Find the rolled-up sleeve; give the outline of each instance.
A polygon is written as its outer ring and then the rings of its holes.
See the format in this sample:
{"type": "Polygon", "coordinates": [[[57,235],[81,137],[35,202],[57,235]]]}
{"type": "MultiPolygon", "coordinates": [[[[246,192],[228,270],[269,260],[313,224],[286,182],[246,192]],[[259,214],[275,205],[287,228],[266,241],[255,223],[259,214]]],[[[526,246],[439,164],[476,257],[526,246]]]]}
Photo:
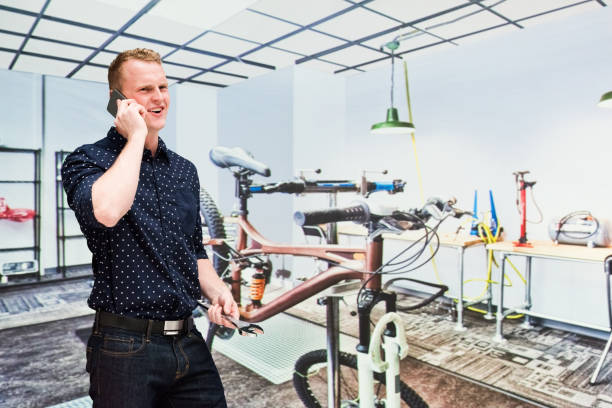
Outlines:
{"type": "Polygon", "coordinates": [[[81,150],[77,150],[69,155],[64,162],[61,169],[63,187],[66,193],[68,205],[75,213],[78,221],[82,229],[99,229],[109,228],[98,222],[94,215],[92,199],[92,187],[96,180],[104,174],[105,169],[97,165],[89,158],[85,152],[81,150]]]}

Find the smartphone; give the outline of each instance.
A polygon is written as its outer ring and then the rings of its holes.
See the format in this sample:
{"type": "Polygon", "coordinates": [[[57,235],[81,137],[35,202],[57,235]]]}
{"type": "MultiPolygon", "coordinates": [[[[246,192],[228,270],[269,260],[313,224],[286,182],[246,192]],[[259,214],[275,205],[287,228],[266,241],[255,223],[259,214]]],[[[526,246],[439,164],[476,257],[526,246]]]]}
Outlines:
{"type": "Polygon", "coordinates": [[[107,107],[107,111],[114,117],[116,117],[118,107],[117,106],[117,100],[122,100],[127,98],[121,93],[121,92],[116,89],[113,89],[111,93],[109,101],[107,107]]]}

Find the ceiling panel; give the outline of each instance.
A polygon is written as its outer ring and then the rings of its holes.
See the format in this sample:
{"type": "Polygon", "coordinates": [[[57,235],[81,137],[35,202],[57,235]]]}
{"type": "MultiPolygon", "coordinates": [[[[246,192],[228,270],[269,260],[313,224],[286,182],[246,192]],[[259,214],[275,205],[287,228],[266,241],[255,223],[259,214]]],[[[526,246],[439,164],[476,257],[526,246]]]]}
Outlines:
{"type": "Polygon", "coordinates": [[[323,58],[327,61],[334,62],[343,65],[352,66],[382,57],[384,54],[366,48],[362,46],[356,45],[357,46],[352,46],[330,54],[325,55],[323,58]]]}
{"type": "Polygon", "coordinates": [[[513,20],[541,13],[546,11],[576,3],[576,0],[539,0],[534,2],[533,0],[513,0],[503,2],[493,7],[494,10],[513,20]]]}
{"type": "Polygon", "coordinates": [[[237,62],[231,62],[226,64],[219,68],[219,70],[235,74],[242,75],[249,77],[253,77],[274,71],[272,70],[253,65],[237,62]]]}
{"type": "MultiPolygon", "coordinates": [[[[568,3],[576,4],[578,5],[570,7],[551,13],[545,14],[525,20],[521,20],[520,24],[525,27],[531,26],[549,21],[561,19],[593,9],[600,9],[601,7],[599,4],[593,1],[585,3],[578,4],[573,0],[568,3]]],[[[567,1],[563,1],[554,8],[561,7],[567,1]]],[[[536,14],[532,12],[527,15],[527,17],[536,14]]]]}
{"type": "Polygon", "coordinates": [[[16,35],[6,34],[0,34],[0,47],[18,50],[22,43],[25,37],[16,35]]]}
{"type": "Polygon", "coordinates": [[[36,18],[16,13],[0,10],[0,28],[11,31],[27,34],[36,18]]]}
{"type": "Polygon", "coordinates": [[[204,29],[200,27],[182,24],[159,16],[149,15],[144,15],[126,30],[127,33],[137,35],[142,37],[155,39],[181,45],[191,40],[198,35],[202,33],[204,29]]]}
{"type": "Polygon", "coordinates": [[[231,56],[237,56],[256,47],[258,44],[250,42],[209,31],[201,37],[194,41],[188,44],[189,47],[213,52],[231,56]]]}
{"type": "Polygon", "coordinates": [[[302,56],[299,54],[291,53],[279,50],[274,48],[269,47],[265,47],[257,51],[248,55],[248,59],[253,61],[265,63],[275,66],[277,69],[283,67],[294,64],[295,60],[300,58],[302,56]]]}
{"type": "Polygon", "coordinates": [[[207,72],[194,78],[194,80],[208,82],[226,85],[230,85],[236,83],[244,81],[244,78],[237,77],[220,74],[212,72],[207,72]]]}
{"type": "Polygon", "coordinates": [[[182,78],[186,78],[198,73],[200,70],[165,63],[163,66],[165,72],[167,76],[170,76],[182,78]]]}
{"type": "Polygon", "coordinates": [[[58,76],[65,76],[75,68],[77,64],[60,61],[44,58],[34,57],[25,55],[21,55],[18,59],[14,67],[15,70],[29,72],[58,76]]]}
{"type": "Polygon", "coordinates": [[[104,51],[100,51],[91,61],[91,62],[99,64],[110,65],[110,63],[114,60],[117,55],[117,53],[113,53],[104,51]]]}
{"type": "Polygon", "coordinates": [[[105,47],[108,50],[120,52],[131,49],[138,48],[148,48],[153,50],[157,52],[161,55],[165,55],[174,50],[174,48],[164,46],[151,42],[133,39],[125,37],[118,37],[105,47]]]}
{"type": "Polygon", "coordinates": [[[119,28],[127,22],[135,13],[131,10],[91,0],[86,1],[64,0],[52,0],[44,14],[48,15],[92,25],[115,30],[119,28]]]}
{"type": "Polygon", "coordinates": [[[164,60],[170,61],[193,66],[201,68],[206,69],[223,62],[227,60],[205,55],[183,50],[179,50],[168,57],[165,57],[164,60]]]}
{"type": "Polygon", "coordinates": [[[96,67],[90,66],[84,66],[71,77],[76,79],[107,83],[107,69],[103,68],[96,67]]]}
{"type": "Polygon", "coordinates": [[[25,51],[42,54],[66,58],[78,60],[83,60],[93,52],[89,49],[59,44],[47,41],[33,39],[29,39],[24,48],[25,51]]]}
{"type": "Polygon", "coordinates": [[[346,44],[346,41],[339,40],[332,37],[309,30],[305,30],[288,38],[275,43],[274,46],[285,50],[299,53],[305,55],[309,55],[341,45],[346,44]]]}
{"type": "Polygon", "coordinates": [[[255,0],[246,0],[214,1],[216,2],[197,0],[180,0],[179,4],[174,0],[161,0],[148,14],[154,16],[163,17],[178,23],[198,27],[202,32],[225,21],[246,8],[255,2],[255,0]]]}
{"type": "Polygon", "coordinates": [[[397,26],[399,24],[392,20],[361,8],[358,8],[326,22],[319,24],[315,28],[320,31],[332,34],[344,39],[353,40],[359,39],[369,35],[375,33],[397,26]]]}
{"type": "Polygon", "coordinates": [[[0,0],[0,4],[6,6],[25,10],[38,13],[40,12],[46,0],[0,0]]]}
{"type": "Polygon", "coordinates": [[[33,33],[33,35],[86,45],[93,47],[98,47],[110,37],[110,34],[98,31],[78,27],[66,24],[45,20],[40,20],[33,33]]]}
{"type": "Polygon", "coordinates": [[[262,43],[266,43],[293,31],[300,27],[290,24],[246,10],[234,16],[223,23],[214,27],[214,31],[262,43]]]}
{"type": "Polygon", "coordinates": [[[331,73],[335,71],[343,68],[343,67],[330,63],[315,59],[312,59],[300,64],[299,63],[299,67],[304,67],[309,69],[331,73]]]}
{"type": "Polygon", "coordinates": [[[479,7],[474,5],[438,17],[416,25],[418,27],[445,38],[451,38],[494,26],[507,23],[507,21],[479,7]]]}
{"type": "Polygon", "coordinates": [[[8,69],[9,64],[11,63],[14,57],[15,53],[0,51],[0,68],[3,69],[8,69]]]}
{"type": "Polygon", "coordinates": [[[363,7],[368,8],[398,19],[404,22],[410,22],[427,17],[438,12],[452,8],[467,2],[467,0],[412,0],[408,1],[394,0],[376,0],[363,7]]]}
{"type": "Polygon", "coordinates": [[[309,0],[307,7],[296,7],[296,2],[284,0],[260,0],[249,8],[255,10],[283,19],[303,25],[307,25],[326,17],[352,5],[344,0],[309,0]]]}

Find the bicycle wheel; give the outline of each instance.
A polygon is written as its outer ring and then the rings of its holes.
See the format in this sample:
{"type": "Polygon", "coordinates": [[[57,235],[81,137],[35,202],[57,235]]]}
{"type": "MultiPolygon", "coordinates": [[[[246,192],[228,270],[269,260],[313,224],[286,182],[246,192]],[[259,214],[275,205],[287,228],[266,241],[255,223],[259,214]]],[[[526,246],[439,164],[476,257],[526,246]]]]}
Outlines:
{"type": "MultiPolygon", "coordinates": [[[[294,387],[299,397],[307,408],[318,408],[327,407],[327,353],[326,349],[322,349],[309,352],[300,357],[296,363],[293,378],[294,387]]],[[[343,352],[339,352],[341,405],[342,408],[359,407],[358,390],[357,359],[355,355],[343,352]]],[[[400,395],[403,402],[401,407],[420,408],[428,408],[428,406],[416,392],[403,382],[400,382],[400,395]]],[[[384,399],[385,393],[385,373],[374,373],[374,385],[375,407],[380,408],[385,407],[384,399]]]]}
{"type": "MultiPolygon", "coordinates": [[[[223,218],[220,213],[214,201],[208,192],[204,188],[200,188],[200,212],[203,218],[202,228],[203,230],[203,235],[207,235],[213,238],[218,238],[223,239],[227,238],[223,222],[223,218]]],[[[215,252],[209,251],[209,255],[212,255],[212,262],[218,275],[222,274],[227,270],[229,263],[227,260],[229,257],[229,251],[226,245],[214,248],[215,252]]]]}

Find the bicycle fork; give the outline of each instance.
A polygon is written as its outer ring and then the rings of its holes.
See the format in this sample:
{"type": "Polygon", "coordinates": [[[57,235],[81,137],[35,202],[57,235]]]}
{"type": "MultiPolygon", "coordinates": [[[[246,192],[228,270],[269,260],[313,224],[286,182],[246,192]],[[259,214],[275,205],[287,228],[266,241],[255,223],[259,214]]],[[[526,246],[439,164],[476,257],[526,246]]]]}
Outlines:
{"type": "Polygon", "coordinates": [[[389,312],[380,319],[373,331],[368,353],[358,352],[358,363],[359,394],[360,408],[374,408],[374,376],[372,372],[385,373],[386,385],[386,408],[400,408],[401,401],[400,388],[400,361],[408,354],[408,347],[405,335],[404,325],[399,315],[394,312],[389,312]],[[384,350],[385,360],[381,358],[381,345],[384,350]],[[394,329],[389,329],[392,324],[394,329]]]}
{"type": "Polygon", "coordinates": [[[403,322],[400,317],[395,311],[396,297],[395,293],[380,292],[373,290],[365,290],[358,303],[359,321],[359,337],[360,341],[357,347],[357,353],[359,396],[359,408],[375,408],[374,385],[374,371],[381,373],[385,371],[386,381],[386,408],[399,408],[401,399],[400,390],[400,360],[406,356],[408,350],[403,322]],[[386,312],[376,325],[374,331],[370,334],[370,315],[373,307],[380,301],[384,301],[386,306],[386,312]],[[386,361],[382,360],[380,354],[381,345],[385,352],[386,361]],[[381,338],[385,339],[381,344],[381,338]]]}

